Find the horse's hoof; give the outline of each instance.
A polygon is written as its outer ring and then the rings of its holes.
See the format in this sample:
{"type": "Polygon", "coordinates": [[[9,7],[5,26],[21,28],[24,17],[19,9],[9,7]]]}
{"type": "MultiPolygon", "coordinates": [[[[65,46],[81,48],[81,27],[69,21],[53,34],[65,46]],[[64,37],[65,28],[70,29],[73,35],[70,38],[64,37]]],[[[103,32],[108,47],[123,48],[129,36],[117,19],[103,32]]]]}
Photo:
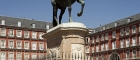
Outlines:
{"type": "Polygon", "coordinates": [[[78,17],[82,16],[82,12],[78,12],[77,15],[78,17]]]}

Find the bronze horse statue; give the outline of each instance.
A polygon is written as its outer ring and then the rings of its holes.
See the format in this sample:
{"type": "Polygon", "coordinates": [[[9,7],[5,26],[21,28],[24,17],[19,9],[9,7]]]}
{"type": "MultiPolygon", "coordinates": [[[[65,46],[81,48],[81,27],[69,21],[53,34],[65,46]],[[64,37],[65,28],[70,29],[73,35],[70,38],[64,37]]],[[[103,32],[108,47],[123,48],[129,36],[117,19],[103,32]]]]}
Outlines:
{"type": "Polygon", "coordinates": [[[69,18],[69,22],[72,22],[71,11],[72,10],[71,6],[74,2],[78,1],[77,2],[81,4],[81,11],[77,13],[77,16],[82,16],[83,11],[85,3],[84,4],[84,0],[51,0],[51,1],[53,8],[53,25],[54,27],[60,24],[61,24],[62,17],[65,12],[65,10],[68,6],[69,18]],[[61,11],[59,17],[59,21],[58,23],[57,14],[58,9],[62,10],[61,11]]]}

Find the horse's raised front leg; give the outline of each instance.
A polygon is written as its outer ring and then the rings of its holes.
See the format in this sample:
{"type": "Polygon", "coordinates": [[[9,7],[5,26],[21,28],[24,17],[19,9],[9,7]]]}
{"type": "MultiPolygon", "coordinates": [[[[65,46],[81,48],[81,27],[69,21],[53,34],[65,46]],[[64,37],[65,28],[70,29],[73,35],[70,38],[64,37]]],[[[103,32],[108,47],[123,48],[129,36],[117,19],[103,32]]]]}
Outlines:
{"type": "Polygon", "coordinates": [[[71,15],[71,9],[72,11],[71,5],[68,6],[69,16],[69,22],[73,22],[71,15]]]}
{"type": "Polygon", "coordinates": [[[77,0],[77,2],[81,4],[81,11],[77,13],[77,16],[80,16],[78,17],[82,16],[85,4],[84,0],[77,0]]]}

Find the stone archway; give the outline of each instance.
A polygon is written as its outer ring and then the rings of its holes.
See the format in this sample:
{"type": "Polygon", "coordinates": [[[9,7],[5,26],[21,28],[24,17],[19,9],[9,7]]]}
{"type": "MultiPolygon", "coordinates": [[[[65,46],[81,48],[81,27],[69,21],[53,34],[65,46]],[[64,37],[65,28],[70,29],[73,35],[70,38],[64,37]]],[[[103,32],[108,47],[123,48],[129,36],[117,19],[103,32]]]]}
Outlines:
{"type": "Polygon", "coordinates": [[[120,60],[120,57],[118,53],[114,52],[115,53],[112,53],[109,59],[110,60],[120,60]]]}

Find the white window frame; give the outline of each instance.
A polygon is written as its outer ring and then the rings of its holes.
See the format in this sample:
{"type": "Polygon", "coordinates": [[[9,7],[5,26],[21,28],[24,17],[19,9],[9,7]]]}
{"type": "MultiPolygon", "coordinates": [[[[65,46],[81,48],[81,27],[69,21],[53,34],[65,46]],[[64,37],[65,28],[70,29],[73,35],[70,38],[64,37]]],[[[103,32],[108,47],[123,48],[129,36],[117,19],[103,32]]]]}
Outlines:
{"type": "Polygon", "coordinates": [[[122,40],[124,39],[120,40],[120,44],[121,46],[119,47],[124,48],[124,40],[122,40]]]}
{"type": "Polygon", "coordinates": [[[8,60],[14,60],[14,52],[8,52],[8,60]],[[9,55],[12,54],[11,56],[9,55]]]}
{"type": "Polygon", "coordinates": [[[21,27],[21,22],[18,22],[18,27],[21,27]]]}
{"type": "Polygon", "coordinates": [[[16,60],[22,60],[22,53],[18,52],[16,54],[16,60]]]}
{"type": "Polygon", "coordinates": [[[32,38],[35,39],[37,38],[37,32],[33,31],[32,32],[32,38]]]}
{"type": "Polygon", "coordinates": [[[136,25],[133,25],[132,28],[132,34],[135,33],[136,33],[136,25]]]}
{"type": "Polygon", "coordinates": [[[99,36],[96,36],[96,42],[99,42],[99,36]]]}
{"type": "Polygon", "coordinates": [[[128,51],[126,51],[126,59],[130,58],[130,52],[128,51]],[[128,54],[127,55],[127,53],[128,53],[128,54]]]}
{"type": "Polygon", "coordinates": [[[104,44],[101,44],[101,51],[104,51],[104,44]]]}
{"type": "Polygon", "coordinates": [[[129,47],[130,43],[130,39],[128,37],[126,40],[126,47],[129,47]]]}
{"type": "Polygon", "coordinates": [[[105,36],[105,40],[108,40],[108,33],[106,33],[105,36]]]}
{"type": "Polygon", "coordinates": [[[37,42],[33,42],[32,43],[32,50],[37,50],[37,42]],[[34,43],[35,43],[36,46],[33,46],[34,43]]]}
{"type": "Polygon", "coordinates": [[[6,28],[0,28],[0,36],[6,36],[6,28]]]}
{"type": "Polygon", "coordinates": [[[86,53],[89,53],[89,46],[86,46],[85,50],[86,48],[86,53]]]}
{"type": "Polygon", "coordinates": [[[136,37],[132,37],[132,46],[136,46],[137,43],[135,42],[137,42],[136,39],[137,41],[136,37]]]}
{"type": "Polygon", "coordinates": [[[29,53],[24,53],[24,60],[29,60],[29,53]],[[26,55],[27,55],[27,56],[26,57],[26,55]]]}
{"type": "Polygon", "coordinates": [[[1,56],[0,60],[6,60],[7,56],[6,58],[6,52],[0,52],[0,58],[1,56]]]}
{"type": "Polygon", "coordinates": [[[105,48],[107,52],[108,49],[108,43],[105,43],[105,48]]]}
{"type": "Polygon", "coordinates": [[[0,40],[0,47],[2,48],[6,48],[6,40],[0,40]],[[4,43],[1,42],[4,41],[4,43]]]}
{"type": "Polygon", "coordinates": [[[104,41],[104,34],[101,34],[101,41],[104,41]]]}
{"type": "Polygon", "coordinates": [[[124,36],[124,28],[123,28],[121,29],[120,30],[120,36],[124,36]]]}
{"type": "Polygon", "coordinates": [[[1,25],[5,25],[5,20],[1,20],[1,25]]]}
{"type": "Polygon", "coordinates": [[[44,32],[39,32],[39,39],[43,39],[42,36],[43,34],[44,36],[44,32]]]}
{"type": "Polygon", "coordinates": [[[14,41],[13,40],[9,40],[8,43],[8,47],[10,48],[14,48],[14,41]],[[10,42],[10,41],[12,41],[12,47],[10,42]]]}
{"type": "Polygon", "coordinates": [[[31,32],[27,31],[24,31],[24,38],[29,38],[29,33],[31,32]]]}
{"type": "Polygon", "coordinates": [[[116,41],[113,41],[112,44],[112,49],[116,49],[116,41]]]}
{"type": "Polygon", "coordinates": [[[137,56],[137,51],[136,50],[132,50],[132,58],[136,58],[137,56]]]}
{"type": "Polygon", "coordinates": [[[16,41],[16,48],[18,49],[22,49],[22,45],[22,41],[16,41]],[[18,42],[20,42],[21,43],[18,47],[18,42]]]}
{"type": "Polygon", "coordinates": [[[130,34],[130,29],[131,28],[127,27],[125,29],[125,34],[128,35],[130,34]]]}
{"type": "Polygon", "coordinates": [[[40,42],[39,45],[39,50],[44,50],[44,42],[40,42]],[[43,44],[43,46],[40,45],[43,44]]]}
{"type": "Polygon", "coordinates": [[[96,52],[99,52],[99,45],[96,45],[96,52]]]}
{"type": "Polygon", "coordinates": [[[94,43],[94,37],[92,37],[92,43],[94,43]]]}
{"type": "Polygon", "coordinates": [[[112,38],[116,38],[116,31],[112,31],[112,38]]]}
{"type": "Polygon", "coordinates": [[[43,54],[39,54],[39,59],[43,59],[42,60],[44,59],[44,54],[42,53],[43,54]]]}
{"type": "Polygon", "coordinates": [[[8,36],[10,37],[14,37],[14,29],[8,29],[8,36]]]}
{"type": "Polygon", "coordinates": [[[25,41],[24,44],[24,49],[29,49],[29,41],[28,43],[28,41],[25,41]],[[27,45],[28,47],[26,48],[25,46],[27,45]],[[28,44],[25,44],[27,42],[28,44]]]}
{"type": "Polygon", "coordinates": [[[94,53],[94,46],[92,46],[92,53],[94,53]]]}
{"type": "Polygon", "coordinates": [[[32,60],[37,59],[37,54],[36,53],[32,53],[32,60]],[[34,59],[33,56],[33,55],[35,55],[34,59]]]}
{"type": "Polygon", "coordinates": [[[16,30],[16,36],[18,37],[22,37],[22,30],[16,30]]]}
{"type": "Polygon", "coordinates": [[[36,27],[35,24],[32,24],[32,28],[35,28],[36,27]]]}

